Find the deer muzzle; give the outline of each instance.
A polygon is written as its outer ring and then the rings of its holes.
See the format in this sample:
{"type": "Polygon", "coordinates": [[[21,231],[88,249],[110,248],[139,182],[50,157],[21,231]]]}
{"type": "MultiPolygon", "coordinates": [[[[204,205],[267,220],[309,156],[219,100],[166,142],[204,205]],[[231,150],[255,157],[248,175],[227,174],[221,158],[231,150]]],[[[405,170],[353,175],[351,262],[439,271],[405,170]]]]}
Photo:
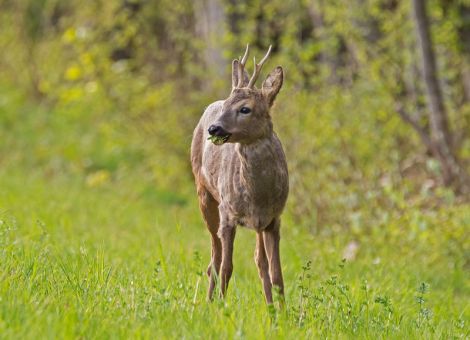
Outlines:
{"type": "Polygon", "coordinates": [[[212,141],[214,144],[219,145],[223,144],[229,140],[230,136],[232,135],[225,130],[219,125],[211,125],[208,130],[210,136],[208,139],[212,141]]]}

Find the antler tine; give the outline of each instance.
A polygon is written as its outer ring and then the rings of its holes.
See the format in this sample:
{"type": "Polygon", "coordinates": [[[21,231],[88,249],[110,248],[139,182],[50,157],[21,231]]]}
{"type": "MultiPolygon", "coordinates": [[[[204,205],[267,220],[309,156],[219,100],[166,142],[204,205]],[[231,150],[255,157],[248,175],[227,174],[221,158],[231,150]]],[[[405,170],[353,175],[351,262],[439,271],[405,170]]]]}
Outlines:
{"type": "Polygon", "coordinates": [[[247,59],[249,51],[249,44],[247,44],[246,50],[244,55],[243,58],[239,59],[238,70],[238,82],[237,87],[241,87],[243,85],[244,79],[244,69],[247,59]]]}
{"type": "Polygon", "coordinates": [[[249,44],[247,44],[245,53],[242,59],[241,60],[241,64],[244,65],[246,64],[247,59],[249,51],[249,44]]]}
{"type": "Polygon", "coordinates": [[[263,58],[257,65],[256,60],[254,57],[255,70],[249,82],[247,87],[249,88],[253,88],[259,75],[264,63],[265,63],[271,52],[272,46],[271,44],[266,54],[263,58]]]}

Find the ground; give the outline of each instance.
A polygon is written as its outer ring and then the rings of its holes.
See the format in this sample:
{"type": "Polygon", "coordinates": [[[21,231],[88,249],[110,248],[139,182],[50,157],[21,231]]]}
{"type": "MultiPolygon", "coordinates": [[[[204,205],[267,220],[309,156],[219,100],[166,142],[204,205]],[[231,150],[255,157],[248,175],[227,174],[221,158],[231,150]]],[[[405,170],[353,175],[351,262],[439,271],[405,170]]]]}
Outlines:
{"type": "MultiPolygon", "coordinates": [[[[72,175],[48,178],[46,174],[6,167],[0,173],[0,278],[0,338],[152,338],[156,337],[215,338],[309,338],[313,337],[408,338],[469,338],[469,282],[462,254],[451,239],[432,244],[433,225],[424,226],[407,234],[394,235],[390,230],[377,230],[371,235],[356,238],[353,254],[343,254],[354,237],[346,231],[314,235],[299,227],[286,216],[282,229],[281,251],[285,278],[287,307],[283,310],[266,306],[253,258],[255,234],[244,228],[237,233],[234,261],[234,274],[226,301],[206,302],[207,279],[204,272],[210,257],[209,237],[197,208],[195,197],[188,192],[180,196],[158,191],[130,173],[100,185],[72,175]]],[[[454,215],[462,217],[461,223],[467,223],[470,217],[468,209],[456,209],[454,215]]]]}

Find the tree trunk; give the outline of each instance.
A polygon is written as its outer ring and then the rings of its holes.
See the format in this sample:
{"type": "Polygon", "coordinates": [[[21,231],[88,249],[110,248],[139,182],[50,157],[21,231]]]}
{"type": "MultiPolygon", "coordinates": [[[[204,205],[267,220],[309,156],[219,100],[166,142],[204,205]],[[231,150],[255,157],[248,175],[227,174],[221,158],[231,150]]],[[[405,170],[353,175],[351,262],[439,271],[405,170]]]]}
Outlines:
{"type": "Polygon", "coordinates": [[[422,69],[426,90],[429,115],[431,140],[433,145],[432,151],[441,166],[443,180],[445,185],[454,187],[456,191],[465,194],[470,193],[470,181],[468,175],[459,163],[452,150],[452,140],[447,115],[443,101],[442,93],[439,84],[435,56],[432,44],[430,32],[429,22],[426,11],[426,0],[413,0],[413,8],[419,47],[421,54],[422,69]]]}
{"type": "Polygon", "coordinates": [[[222,43],[224,34],[225,16],[221,1],[217,0],[194,0],[194,10],[196,21],[196,33],[204,41],[202,54],[205,61],[206,68],[208,72],[220,77],[224,75],[226,67],[226,63],[222,54],[222,43]]]}
{"type": "Polygon", "coordinates": [[[460,17],[461,25],[458,30],[459,41],[459,45],[463,60],[462,80],[463,84],[464,91],[465,101],[470,101],[470,5],[462,3],[460,3],[458,7],[458,12],[460,17]]]}
{"type": "Polygon", "coordinates": [[[434,140],[441,142],[446,142],[446,144],[451,145],[450,138],[450,134],[447,116],[443,102],[442,94],[439,85],[435,57],[431,40],[428,18],[426,12],[426,0],[413,0],[413,5],[418,39],[422,60],[422,70],[426,88],[430,115],[431,133],[434,140]]]}

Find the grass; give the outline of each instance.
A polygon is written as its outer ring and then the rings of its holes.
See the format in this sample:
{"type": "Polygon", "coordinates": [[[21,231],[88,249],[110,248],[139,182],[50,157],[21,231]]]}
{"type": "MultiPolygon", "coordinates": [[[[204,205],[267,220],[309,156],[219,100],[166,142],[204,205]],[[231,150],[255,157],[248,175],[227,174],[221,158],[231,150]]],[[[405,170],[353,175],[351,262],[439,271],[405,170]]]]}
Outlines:
{"type": "Polygon", "coordinates": [[[349,238],[344,235],[315,237],[287,222],[283,226],[282,254],[286,285],[287,307],[285,311],[269,309],[264,303],[260,284],[252,257],[254,246],[254,234],[248,230],[240,230],[236,240],[234,277],[226,301],[205,302],[207,283],[204,273],[209,257],[209,239],[200,218],[194,198],[188,196],[186,205],[163,205],[154,198],[148,199],[140,194],[146,190],[138,185],[131,176],[122,179],[121,185],[110,183],[99,188],[90,188],[76,178],[45,179],[34,173],[6,172],[1,175],[1,196],[0,333],[2,338],[144,338],[163,337],[218,338],[313,337],[410,338],[468,338],[468,276],[460,268],[449,268],[449,256],[430,260],[426,254],[420,254],[420,247],[397,249],[395,244],[384,244],[374,250],[374,244],[363,245],[355,261],[343,262],[341,253],[349,238]]]}
{"type": "MultiPolygon", "coordinates": [[[[286,310],[266,306],[253,258],[255,239],[252,230],[240,230],[235,241],[234,274],[226,301],[206,302],[207,279],[204,273],[209,260],[209,234],[204,228],[191,183],[184,179],[185,186],[169,191],[158,188],[146,175],[145,171],[126,167],[113,173],[92,169],[90,174],[64,166],[59,149],[70,150],[75,140],[84,149],[90,142],[85,132],[66,130],[67,124],[62,122],[47,123],[44,115],[39,115],[30,124],[24,120],[3,130],[0,166],[0,339],[69,338],[340,338],[457,338],[469,338],[470,294],[468,267],[468,231],[470,223],[469,205],[441,207],[428,212],[405,208],[401,217],[388,219],[372,230],[353,232],[344,228],[328,229],[315,235],[309,232],[308,221],[298,225],[285,213],[282,229],[281,251],[286,287],[286,310]],[[357,245],[357,252],[344,261],[344,251],[352,242],[357,245]],[[39,135],[50,132],[46,145],[40,144],[39,135]],[[40,156],[55,146],[50,157],[40,156]]],[[[94,150],[100,147],[91,143],[94,150]]]]}

